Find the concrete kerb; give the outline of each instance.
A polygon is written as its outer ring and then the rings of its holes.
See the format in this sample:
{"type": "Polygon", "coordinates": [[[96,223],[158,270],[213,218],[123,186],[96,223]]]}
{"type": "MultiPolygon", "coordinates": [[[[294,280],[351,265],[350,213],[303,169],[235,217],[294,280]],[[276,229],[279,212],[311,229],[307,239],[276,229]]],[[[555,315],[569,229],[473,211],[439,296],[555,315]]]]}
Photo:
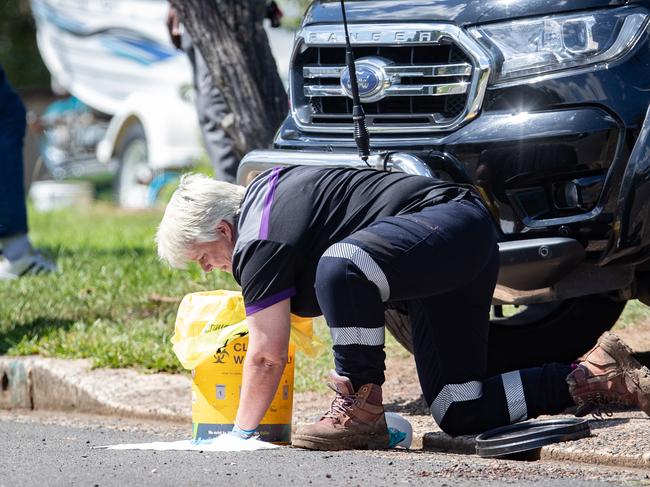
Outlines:
{"type": "MultiPolygon", "coordinates": [[[[90,360],[66,360],[37,357],[14,357],[0,356],[0,409],[33,409],[69,411],[178,422],[191,422],[191,380],[189,376],[177,374],[144,374],[128,369],[93,369],[90,360]]],[[[577,441],[555,444],[541,448],[540,458],[646,469],[650,469],[650,419],[641,412],[625,412],[603,421],[591,421],[592,436],[577,441]]],[[[422,440],[423,449],[468,454],[475,454],[475,441],[473,436],[451,437],[441,432],[425,433],[422,440]]]]}
{"type": "Polygon", "coordinates": [[[125,416],[168,421],[191,421],[190,389],[191,379],[185,375],[163,374],[144,374],[128,369],[93,369],[90,360],[60,360],[34,356],[26,357],[14,357],[0,356],[0,409],[35,409],[68,411],[125,416]]]}
{"type": "MultiPolygon", "coordinates": [[[[637,411],[631,411],[617,414],[611,418],[590,421],[592,433],[590,437],[574,441],[558,443],[542,447],[539,453],[539,459],[565,461],[646,469],[650,469],[650,419],[644,413],[637,411]]],[[[475,453],[475,436],[462,436],[453,438],[441,432],[425,433],[423,437],[423,449],[434,451],[440,451],[470,454],[475,453]]],[[[553,416],[557,419],[563,416],[553,416]]],[[[567,418],[574,417],[567,414],[567,418]]]]}

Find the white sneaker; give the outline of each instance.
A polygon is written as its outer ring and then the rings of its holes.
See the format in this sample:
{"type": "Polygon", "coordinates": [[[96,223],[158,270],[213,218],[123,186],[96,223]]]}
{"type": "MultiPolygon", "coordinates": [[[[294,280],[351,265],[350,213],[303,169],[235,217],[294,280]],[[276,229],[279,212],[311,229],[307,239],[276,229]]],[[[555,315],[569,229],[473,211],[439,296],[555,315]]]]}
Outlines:
{"type": "Polygon", "coordinates": [[[58,270],[55,263],[47,259],[38,252],[34,251],[28,253],[16,260],[10,261],[5,258],[0,259],[0,280],[8,280],[27,275],[33,275],[52,272],[56,272],[58,270]]]}

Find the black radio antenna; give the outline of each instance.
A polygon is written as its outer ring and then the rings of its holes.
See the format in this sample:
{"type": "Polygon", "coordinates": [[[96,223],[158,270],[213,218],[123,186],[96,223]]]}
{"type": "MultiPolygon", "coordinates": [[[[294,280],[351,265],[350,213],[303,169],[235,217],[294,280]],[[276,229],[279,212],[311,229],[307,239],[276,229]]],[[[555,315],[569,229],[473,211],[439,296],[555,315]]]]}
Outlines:
{"type": "Polygon", "coordinates": [[[358,150],[360,158],[370,167],[367,161],[370,154],[369,146],[370,140],[365,121],[365,113],[361,104],[355,65],[355,61],[348,30],[347,19],[344,0],[340,0],[344,26],[346,43],[346,63],[349,75],[353,102],[353,110],[352,115],[354,126],[354,137],[358,150]]]}

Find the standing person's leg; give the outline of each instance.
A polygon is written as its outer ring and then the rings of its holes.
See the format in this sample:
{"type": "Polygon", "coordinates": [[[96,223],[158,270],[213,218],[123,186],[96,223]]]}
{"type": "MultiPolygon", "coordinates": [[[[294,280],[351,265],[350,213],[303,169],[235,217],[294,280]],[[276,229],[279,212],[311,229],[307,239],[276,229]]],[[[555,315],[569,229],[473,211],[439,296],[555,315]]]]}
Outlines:
{"type": "Polygon", "coordinates": [[[2,260],[0,260],[0,280],[12,279],[27,274],[54,271],[56,266],[33,249],[28,236],[28,231],[23,176],[23,147],[26,124],[26,116],[24,104],[5,79],[4,73],[0,66],[0,246],[2,250],[2,260]]]}
{"type": "MultiPolygon", "coordinates": [[[[11,237],[26,236],[28,230],[23,181],[23,145],[26,123],[26,115],[24,106],[18,96],[6,81],[0,70],[0,152],[2,160],[0,167],[0,236],[4,244],[11,237]]],[[[3,253],[7,253],[6,245],[3,253]]]]}
{"type": "Polygon", "coordinates": [[[230,113],[220,91],[213,82],[213,78],[205,61],[199,50],[192,43],[188,34],[184,32],[182,40],[182,48],[187,54],[193,69],[194,81],[196,92],[196,104],[199,123],[202,133],[205,147],[209,158],[215,172],[215,179],[235,183],[239,160],[235,153],[232,140],[222,126],[223,121],[230,113]]]}

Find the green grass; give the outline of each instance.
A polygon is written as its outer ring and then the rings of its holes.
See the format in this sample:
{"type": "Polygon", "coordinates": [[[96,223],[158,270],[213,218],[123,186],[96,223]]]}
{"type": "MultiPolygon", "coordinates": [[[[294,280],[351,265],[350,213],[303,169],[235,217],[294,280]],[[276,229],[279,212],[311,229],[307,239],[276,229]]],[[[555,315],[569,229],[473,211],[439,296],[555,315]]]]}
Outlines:
{"type": "Polygon", "coordinates": [[[56,259],[61,271],[57,275],[26,277],[15,281],[0,283],[0,354],[34,354],[71,358],[91,358],[97,367],[138,367],[156,371],[181,371],[169,343],[173,330],[177,303],[161,301],[157,296],[178,297],[193,291],[223,288],[235,289],[236,285],[229,275],[217,272],[204,274],[194,265],[187,271],[171,270],[159,262],[154,249],[153,236],[161,215],[159,211],[141,212],[120,211],[107,204],[98,204],[88,208],[44,214],[30,213],[31,237],[39,248],[56,259]]]}
{"type": "Polygon", "coordinates": [[[331,338],[326,324],[322,318],[314,319],[314,333],[319,338],[323,345],[323,352],[316,357],[308,357],[298,352],[296,359],[296,368],[294,378],[294,386],[297,391],[322,391],[326,390],[325,380],[329,370],[334,367],[333,358],[331,351],[331,338]]]}
{"type": "MultiPolygon", "coordinates": [[[[637,300],[632,300],[628,302],[614,328],[623,328],[635,325],[650,320],[650,308],[637,300]]],[[[516,314],[521,311],[521,307],[510,305],[504,305],[502,308],[503,315],[507,317],[516,314]]]]}
{"type": "Polygon", "coordinates": [[[650,308],[637,300],[633,300],[628,302],[624,310],[614,328],[623,328],[633,326],[640,323],[647,322],[650,318],[650,308]]]}

